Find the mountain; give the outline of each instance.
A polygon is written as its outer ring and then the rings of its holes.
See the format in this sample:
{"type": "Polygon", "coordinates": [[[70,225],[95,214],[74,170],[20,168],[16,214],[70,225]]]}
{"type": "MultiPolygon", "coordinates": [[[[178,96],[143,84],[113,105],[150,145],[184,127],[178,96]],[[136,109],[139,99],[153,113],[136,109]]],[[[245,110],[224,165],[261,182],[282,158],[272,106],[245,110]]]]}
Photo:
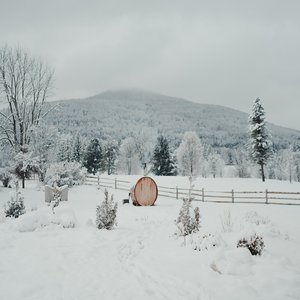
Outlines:
{"type": "MultiPolygon", "coordinates": [[[[57,101],[58,108],[47,116],[47,124],[56,126],[63,132],[72,134],[79,132],[87,138],[96,137],[106,140],[113,139],[120,140],[130,135],[141,136],[150,141],[155,142],[156,138],[159,133],[165,134],[171,141],[173,146],[178,146],[182,135],[186,131],[196,131],[204,143],[215,148],[240,148],[247,142],[248,134],[248,114],[243,112],[219,105],[201,104],[179,98],[167,96],[155,93],[135,90],[113,90],[104,92],[89,98],[57,101]]],[[[274,145],[278,149],[285,148],[293,142],[300,142],[300,131],[269,124],[268,128],[270,129],[274,145]]]]}

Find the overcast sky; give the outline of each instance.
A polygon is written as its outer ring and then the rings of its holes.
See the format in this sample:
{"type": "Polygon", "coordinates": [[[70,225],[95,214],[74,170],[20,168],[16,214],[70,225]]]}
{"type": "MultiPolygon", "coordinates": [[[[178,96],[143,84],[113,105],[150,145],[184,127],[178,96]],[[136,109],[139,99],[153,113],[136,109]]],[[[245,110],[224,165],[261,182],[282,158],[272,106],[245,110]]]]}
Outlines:
{"type": "Polygon", "coordinates": [[[263,101],[269,121],[300,130],[300,0],[293,0],[236,0],[203,1],[173,0],[94,1],[38,0],[0,0],[0,45],[8,44],[10,46],[20,45],[34,55],[41,56],[55,71],[55,99],[61,99],[91,96],[105,90],[125,87],[144,89],[189,99],[198,102],[224,105],[249,112],[255,98],[259,96],[263,101]]]}

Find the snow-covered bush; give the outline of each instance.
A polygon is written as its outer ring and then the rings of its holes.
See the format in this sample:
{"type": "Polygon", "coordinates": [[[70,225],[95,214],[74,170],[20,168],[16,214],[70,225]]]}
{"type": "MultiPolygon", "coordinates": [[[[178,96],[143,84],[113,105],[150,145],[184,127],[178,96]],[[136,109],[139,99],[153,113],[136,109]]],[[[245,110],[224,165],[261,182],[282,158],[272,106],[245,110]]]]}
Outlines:
{"type": "Polygon", "coordinates": [[[6,217],[10,217],[17,218],[21,215],[25,213],[24,197],[20,194],[22,193],[18,191],[16,192],[12,192],[10,195],[10,200],[6,203],[4,212],[6,217]]]}
{"type": "Polygon", "coordinates": [[[110,198],[107,190],[105,190],[104,195],[105,193],[105,198],[101,205],[97,206],[96,211],[96,225],[98,229],[104,229],[111,230],[117,223],[116,224],[117,207],[117,203],[115,203],[113,199],[113,195],[112,194],[110,198]]]}
{"type": "Polygon", "coordinates": [[[0,180],[2,183],[4,187],[8,187],[10,182],[11,180],[12,182],[13,176],[9,170],[8,168],[0,168],[0,180]]]}
{"type": "Polygon", "coordinates": [[[248,248],[251,254],[254,255],[261,255],[262,252],[265,246],[263,239],[263,237],[256,234],[255,234],[247,238],[245,237],[239,240],[237,244],[237,247],[244,247],[248,248]]]}
{"type": "Polygon", "coordinates": [[[233,228],[233,223],[230,211],[228,210],[227,210],[223,212],[223,215],[221,215],[221,223],[223,232],[232,232],[233,228]]]}
{"type": "Polygon", "coordinates": [[[177,235],[182,236],[186,236],[192,233],[199,231],[201,225],[200,218],[200,211],[198,206],[194,210],[191,203],[192,202],[192,198],[188,197],[183,199],[183,204],[179,213],[179,215],[176,221],[175,222],[178,229],[176,233],[177,235]]]}
{"type": "Polygon", "coordinates": [[[77,225],[77,220],[75,216],[74,210],[69,207],[65,202],[55,209],[55,213],[54,215],[49,207],[43,207],[31,212],[29,212],[19,218],[18,219],[15,224],[16,229],[21,232],[30,232],[47,227],[52,226],[57,226],[63,228],[73,228],[77,225]]]}
{"type": "Polygon", "coordinates": [[[85,179],[86,175],[86,169],[81,167],[81,164],[80,164],[76,162],[60,162],[50,165],[50,166],[47,170],[45,177],[45,184],[51,186],[56,186],[54,185],[60,186],[67,185],[70,187],[74,185],[79,185],[83,183],[85,179]]]}
{"type": "Polygon", "coordinates": [[[250,223],[257,225],[263,224],[267,224],[271,222],[270,221],[267,217],[263,217],[259,215],[256,211],[248,211],[245,216],[245,220],[250,223]]]}
{"type": "Polygon", "coordinates": [[[195,238],[193,242],[194,250],[200,251],[209,250],[215,247],[218,247],[221,243],[220,237],[216,237],[215,235],[209,234],[203,234],[205,235],[200,235],[195,238]]]}

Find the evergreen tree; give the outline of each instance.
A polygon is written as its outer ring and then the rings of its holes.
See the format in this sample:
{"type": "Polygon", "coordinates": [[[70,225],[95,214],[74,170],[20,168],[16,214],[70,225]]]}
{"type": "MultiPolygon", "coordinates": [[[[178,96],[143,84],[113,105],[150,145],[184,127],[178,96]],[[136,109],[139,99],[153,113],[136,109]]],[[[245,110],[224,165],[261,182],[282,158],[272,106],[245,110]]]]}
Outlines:
{"type": "Polygon", "coordinates": [[[153,156],[152,161],[153,165],[152,170],[155,175],[157,175],[166,176],[175,175],[175,169],[174,162],[171,155],[169,148],[169,144],[166,138],[161,135],[157,138],[157,143],[155,147],[153,156]]]}
{"type": "Polygon", "coordinates": [[[249,116],[250,130],[250,153],[252,160],[260,166],[261,175],[262,177],[262,181],[265,181],[265,174],[264,167],[271,155],[271,143],[265,121],[265,113],[264,109],[261,104],[260,98],[257,98],[254,103],[253,109],[251,115],[249,116]]]}
{"type": "Polygon", "coordinates": [[[74,140],[72,152],[73,160],[74,161],[81,163],[83,159],[83,144],[81,139],[80,138],[79,134],[77,134],[74,140]]]}
{"type": "Polygon", "coordinates": [[[104,170],[104,164],[102,148],[101,148],[99,140],[97,138],[93,139],[92,139],[87,147],[86,152],[84,156],[84,160],[83,164],[86,168],[89,174],[90,173],[91,173],[95,175],[99,170],[102,171],[104,170]]]}
{"type": "Polygon", "coordinates": [[[73,158],[72,147],[72,139],[71,135],[62,135],[61,140],[60,139],[58,150],[57,157],[59,161],[64,161],[71,162],[73,158]]]}

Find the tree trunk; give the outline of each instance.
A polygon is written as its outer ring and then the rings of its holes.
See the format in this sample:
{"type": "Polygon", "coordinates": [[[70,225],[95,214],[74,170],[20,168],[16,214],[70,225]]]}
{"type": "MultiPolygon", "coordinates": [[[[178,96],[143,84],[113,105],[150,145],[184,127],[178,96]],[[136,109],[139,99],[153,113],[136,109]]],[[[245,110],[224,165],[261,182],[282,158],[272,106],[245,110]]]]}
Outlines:
{"type": "Polygon", "coordinates": [[[23,172],[22,177],[22,187],[24,190],[25,186],[25,172],[23,172]]]}
{"type": "Polygon", "coordinates": [[[259,164],[261,165],[261,169],[262,181],[265,182],[265,177],[264,168],[264,164],[263,163],[259,164]]]}

